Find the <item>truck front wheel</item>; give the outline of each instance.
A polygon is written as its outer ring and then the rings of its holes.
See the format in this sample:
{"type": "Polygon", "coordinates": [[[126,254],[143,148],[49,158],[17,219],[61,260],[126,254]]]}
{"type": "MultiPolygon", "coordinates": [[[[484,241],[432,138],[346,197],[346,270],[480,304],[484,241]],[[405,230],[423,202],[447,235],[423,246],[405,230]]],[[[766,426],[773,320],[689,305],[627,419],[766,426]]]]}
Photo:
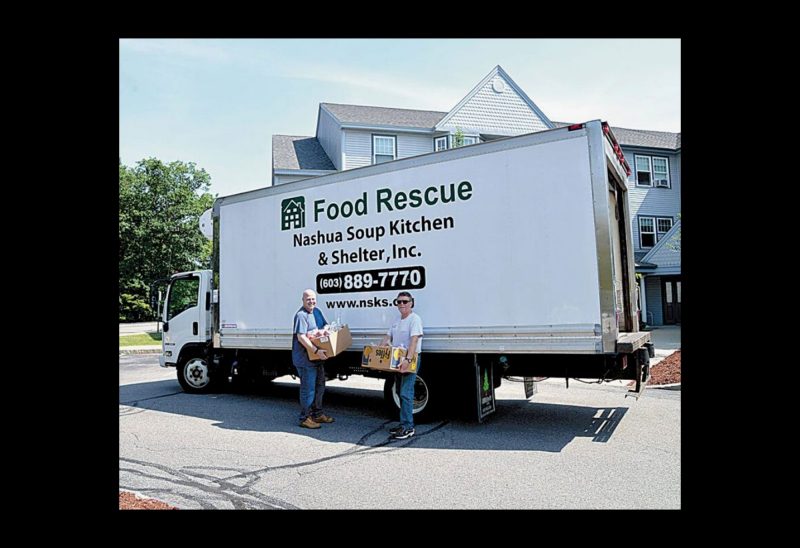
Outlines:
{"type": "MultiPolygon", "coordinates": [[[[432,416],[433,407],[431,404],[431,395],[430,384],[422,376],[417,375],[414,388],[413,414],[415,421],[423,422],[432,416]]],[[[384,386],[384,397],[387,409],[395,418],[399,417],[400,403],[399,386],[395,386],[395,376],[386,379],[384,386]]]]}
{"type": "Polygon", "coordinates": [[[177,377],[180,384],[184,391],[188,393],[205,393],[209,392],[212,384],[209,374],[209,368],[207,360],[202,357],[190,357],[178,363],[177,372],[177,377]]]}

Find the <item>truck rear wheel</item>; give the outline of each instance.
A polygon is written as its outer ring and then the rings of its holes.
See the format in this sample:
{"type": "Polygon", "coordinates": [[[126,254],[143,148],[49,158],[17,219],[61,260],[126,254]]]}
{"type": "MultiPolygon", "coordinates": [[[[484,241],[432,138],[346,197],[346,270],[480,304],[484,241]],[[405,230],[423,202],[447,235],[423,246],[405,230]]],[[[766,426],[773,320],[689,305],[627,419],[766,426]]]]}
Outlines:
{"type": "Polygon", "coordinates": [[[207,360],[203,357],[190,357],[178,363],[177,372],[177,377],[180,384],[184,391],[188,393],[206,393],[210,392],[212,384],[207,360]]]}
{"type": "MultiPolygon", "coordinates": [[[[415,383],[415,389],[413,407],[413,414],[415,422],[425,422],[432,416],[434,408],[432,404],[431,396],[430,383],[426,379],[419,375],[417,375],[415,383]]],[[[400,403],[399,388],[395,386],[395,376],[386,379],[384,386],[384,398],[387,409],[395,418],[399,417],[400,403]]]]}

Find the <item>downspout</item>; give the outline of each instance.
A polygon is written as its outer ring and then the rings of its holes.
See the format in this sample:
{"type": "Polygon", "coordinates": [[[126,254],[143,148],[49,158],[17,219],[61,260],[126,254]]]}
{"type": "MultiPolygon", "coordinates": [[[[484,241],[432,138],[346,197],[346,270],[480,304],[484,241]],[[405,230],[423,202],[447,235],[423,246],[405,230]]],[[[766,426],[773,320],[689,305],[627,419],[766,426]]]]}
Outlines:
{"type": "Polygon", "coordinates": [[[640,279],[640,292],[639,292],[641,308],[640,315],[640,322],[647,323],[647,317],[646,294],[646,281],[646,275],[642,275],[640,279]]]}

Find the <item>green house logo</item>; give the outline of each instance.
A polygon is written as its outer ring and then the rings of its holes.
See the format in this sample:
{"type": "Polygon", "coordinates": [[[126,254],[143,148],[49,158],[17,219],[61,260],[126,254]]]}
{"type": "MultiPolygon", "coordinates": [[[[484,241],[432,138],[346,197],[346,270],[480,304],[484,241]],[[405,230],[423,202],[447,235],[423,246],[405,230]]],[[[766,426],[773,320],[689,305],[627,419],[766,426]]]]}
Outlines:
{"type": "Polygon", "coordinates": [[[305,227],[305,199],[301,196],[291,198],[287,198],[281,202],[281,230],[299,229],[305,227]]]}

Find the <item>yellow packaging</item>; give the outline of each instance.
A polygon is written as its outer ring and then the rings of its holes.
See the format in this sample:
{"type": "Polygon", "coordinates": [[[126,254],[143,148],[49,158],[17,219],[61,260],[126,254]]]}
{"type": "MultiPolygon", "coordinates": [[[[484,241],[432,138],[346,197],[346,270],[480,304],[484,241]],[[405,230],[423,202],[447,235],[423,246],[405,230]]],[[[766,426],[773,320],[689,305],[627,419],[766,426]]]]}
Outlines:
{"type": "MultiPolygon", "coordinates": [[[[362,353],[362,359],[361,366],[374,369],[400,373],[400,362],[406,355],[407,349],[396,346],[388,346],[366,345],[362,353]]],[[[417,368],[417,358],[416,355],[414,359],[410,364],[405,372],[416,372],[417,368]]]]}

